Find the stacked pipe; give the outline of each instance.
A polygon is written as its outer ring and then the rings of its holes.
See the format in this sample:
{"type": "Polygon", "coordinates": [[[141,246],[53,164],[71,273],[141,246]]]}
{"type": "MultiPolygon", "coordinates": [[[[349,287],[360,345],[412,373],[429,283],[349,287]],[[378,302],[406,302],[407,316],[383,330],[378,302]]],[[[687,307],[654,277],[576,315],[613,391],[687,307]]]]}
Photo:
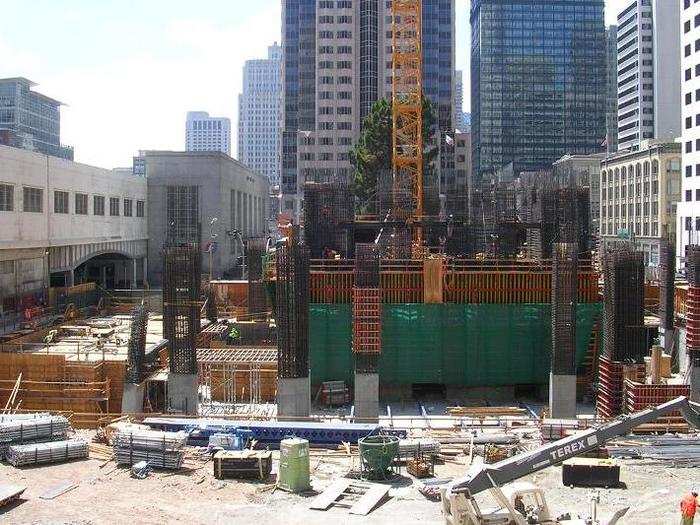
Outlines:
{"type": "Polygon", "coordinates": [[[186,432],[164,432],[144,430],[136,432],[118,432],[113,439],[114,456],[117,464],[133,465],[141,461],[147,461],[152,468],[158,468],[174,470],[181,468],[184,458],[184,453],[187,437],[186,432]]]}
{"type": "Polygon", "coordinates": [[[87,441],[80,439],[72,439],[68,440],[10,446],[6,456],[7,462],[16,467],[35,464],[50,463],[55,463],[88,457],[89,448],[87,441]]]}
{"type": "Polygon", "coordinates": [[[135,384],[139,384],[142,380],[144,375],[144,367],[148,312],[143,304],[133,308],[130,332],[130,337],[128,345],[127,365],[126,370],[126,382],[135,384]]]}
{"type": "Polygon", "coordinates": [[[691,400],[696,401],[700,400],[700,245],[689,245],[686,249],[686,275],[688,282],[688,289],[686,301],[686,349],[689,360],[690,392],[691,400]]]}
{"type": "Polygon", "coordinates": [[[50,440],[65,437],[70,426],[68,420],[61,416],[47,416],[33,419],[15,419],[0,423],[0,443],[22,443],[28,440],[36,440],[43,439],[50,440]]]}

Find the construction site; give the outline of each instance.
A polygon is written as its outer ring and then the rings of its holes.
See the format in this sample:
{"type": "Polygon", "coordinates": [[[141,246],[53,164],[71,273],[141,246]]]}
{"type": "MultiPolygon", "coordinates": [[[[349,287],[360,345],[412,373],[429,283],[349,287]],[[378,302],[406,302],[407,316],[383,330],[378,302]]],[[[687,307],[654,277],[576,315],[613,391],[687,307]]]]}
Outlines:
{"type": "Polygon", "coordinates": [[[300,223],[279,223],[279,236],[246,239],[242,279],[216,280],[202,272],[202,239],[168,239],[162,249],[163,289],[108,291],[89,283],[53,291],[68,299],[63,310],[36,308],[16,330],[6,330],[0,339],[0,512],[4,523],[307,523],[588,524],[662,524],[677,521],[679,498],[698,488],[700,456],[700,245],[676,255],[672,238],[663,247],[658,272],[651,276],[633,240],[603,245],[590,233],[589,189],[539,172],[525,175],[516,182],[486,181],[442,205],[438,187],[424,171],[422,124],[421,1],[393,1],[392,169],[377,180],[372,213],[356,212],[350,187],[337,181],[307,180],[300,223]]]}

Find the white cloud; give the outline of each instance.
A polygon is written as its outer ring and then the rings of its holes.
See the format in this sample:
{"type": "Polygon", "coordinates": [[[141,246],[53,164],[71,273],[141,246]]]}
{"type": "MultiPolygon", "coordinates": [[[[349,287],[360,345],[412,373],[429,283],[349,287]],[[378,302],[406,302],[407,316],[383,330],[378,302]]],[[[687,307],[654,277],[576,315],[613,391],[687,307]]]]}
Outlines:
{"type": "MultiPolygon", "coordinates": [[[[200,19],[174,20],[154,29],[142,51],[124,56],[106,57],[95,65],[63,68],[57,72],[33,56],[18,54],[0,39],[0,54],[3,58],[2,71],[17,69],[17,73],[39,82],[38,90],[67,104],[62,110],[62,141],[75,147],[77,161],[109,168],[130,165],[132,156],[140,149],[184,149],[184,114],[189,110],[205,110],[214,115],[231,117],[233,129],[237,123],[237,103],[242,81],[242,69],[245,59],[266,57],[267,46],[279,40],[280,23],[279,2],[271,2],[256,14],[242,19],[234,26],[225,27],[209,20],[200,19]],[[4,58],[8,56],[14,57],[9,63],[4,58]],[[155,42],[158,49],[148,48],[155,42]]],[[[237,139],[234,131],[232,140],[234,151],[237,139]]],[[[118,41],[110,45],[118,51],[118,41]]]]}

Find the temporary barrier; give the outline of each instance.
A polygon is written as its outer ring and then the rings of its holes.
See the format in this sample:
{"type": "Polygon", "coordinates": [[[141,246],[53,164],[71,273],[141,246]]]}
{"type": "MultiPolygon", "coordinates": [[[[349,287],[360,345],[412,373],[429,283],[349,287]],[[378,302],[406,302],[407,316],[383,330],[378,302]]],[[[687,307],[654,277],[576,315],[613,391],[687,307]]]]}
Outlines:
{"type": "MultiPolygon", "coordinates": [[[[379,374],[383,384],[435,383],[467,387],[527,384],[546,384],[549,378],[551,338],[551,305],[539,303],[517,304],[411,304],[384,304],[382,311],[382,354],[379,361],[379,374]]],[[[311,378],[313,383],[334,380],[353,381],[353,365],[351,351],[351,313],[349,304],[311,304],[309,333],[311,378]]],[[[584,303],[577,306],[576,355],[577,366],[583,361],[594,323],[601,310],[601,303],[584,303]]]]}

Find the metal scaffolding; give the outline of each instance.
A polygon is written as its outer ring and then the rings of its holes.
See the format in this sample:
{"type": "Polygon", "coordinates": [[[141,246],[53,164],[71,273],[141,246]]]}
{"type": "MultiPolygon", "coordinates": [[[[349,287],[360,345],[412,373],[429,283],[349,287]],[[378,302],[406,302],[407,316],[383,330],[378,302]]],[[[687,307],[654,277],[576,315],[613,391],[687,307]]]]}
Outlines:
{"type": "MultiPolygon", "coordinates": [[[[393,132],[392,136],[393,198],[393,219],[401,221],[423,220],[424,215],[423,174],[422,99],[422,0],[394,0],[391,4],[392,16],[392,114],[393,132]]],[[[423,246],[423,231],[421,225],[413,225],[413,245],[416,251],[421,251],[423,246]]],[[[397,242],[401,239],[397,236],[393,238],[397,242]]]]}

